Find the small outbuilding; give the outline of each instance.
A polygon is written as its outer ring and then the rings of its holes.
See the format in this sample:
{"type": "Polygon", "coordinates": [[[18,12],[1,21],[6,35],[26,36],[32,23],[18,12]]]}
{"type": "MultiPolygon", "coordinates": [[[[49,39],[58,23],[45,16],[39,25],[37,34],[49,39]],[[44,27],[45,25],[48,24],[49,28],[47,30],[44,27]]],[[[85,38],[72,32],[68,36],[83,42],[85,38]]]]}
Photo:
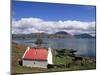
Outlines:
{"type": "Polygon", "coordinates": [[[32,47],[34,48],[27,47],[27,49],[24,54],[22,58],[22,60],[23,66],[32,67],[46,68],[47,68],[48,63],[49,64],[53,64],[52,61],[52,55],[51,48],[46,49],[48,48],[38,48],[32,47]]]}

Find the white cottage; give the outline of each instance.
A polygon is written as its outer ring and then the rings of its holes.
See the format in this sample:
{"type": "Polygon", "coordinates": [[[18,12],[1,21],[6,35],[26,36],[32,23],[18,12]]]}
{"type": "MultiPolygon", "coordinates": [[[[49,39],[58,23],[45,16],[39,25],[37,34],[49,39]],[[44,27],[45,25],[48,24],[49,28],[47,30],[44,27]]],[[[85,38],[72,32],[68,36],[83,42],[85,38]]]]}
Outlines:
{"type": "Polygon", "coordinates": [[[45,49],[47,48],[33,48],[27,47],[27,49],[24,54],[23,57],[23,61],[22,59],[23,65],[23,66],[32,67],[38,67],[43,68],[47,68],[48,63],[49,64],[53,64],[52,59],[52,55],[51,48],[45,49]]]}

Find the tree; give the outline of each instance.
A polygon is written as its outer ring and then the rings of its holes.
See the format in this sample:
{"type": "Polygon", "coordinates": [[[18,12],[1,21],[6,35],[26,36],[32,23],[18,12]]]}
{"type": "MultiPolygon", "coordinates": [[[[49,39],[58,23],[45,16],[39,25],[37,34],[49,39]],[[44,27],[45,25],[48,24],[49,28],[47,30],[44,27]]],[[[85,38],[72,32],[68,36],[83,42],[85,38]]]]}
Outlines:
{"type": "MultiPolygon", "coordinates": [[[[57,49],[56,52],[58,53],[55,55],[62,59],[63,58],[65,58],[65,61],[66,65],[65,63],[66,67],[70,67],[70,64],[72,60],[73,55],[74,57],[74,52],[77,52],[75,50],[71,49],[57,49]]],[[[63,62],[64,62],[64,61],[63,60],[63,62]]]]}
{"type": "Polygon", "coordinates": [[[36,44],[40,46],[42,43],[43,45],[43,40],[42,39],[38,39],[35,41],[35,45],[36,44]]]}

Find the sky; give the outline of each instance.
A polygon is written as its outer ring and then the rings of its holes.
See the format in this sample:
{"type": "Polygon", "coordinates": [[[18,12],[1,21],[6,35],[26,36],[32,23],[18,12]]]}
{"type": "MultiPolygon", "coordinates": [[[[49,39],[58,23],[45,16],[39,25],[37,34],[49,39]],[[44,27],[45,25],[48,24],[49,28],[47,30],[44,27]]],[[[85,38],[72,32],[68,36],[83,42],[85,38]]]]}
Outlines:
{"type": "Polygon", "coordinates": [[[12,4],[12,33],[19,34],[24,33],[24,34],[40,32],[53,33],[60,31],[65,31],[70,33],[73,34],[87,33],[93,35],[95,35],[95,30],[96,14],[96,8],[95,6],[83,5],[64,4],[49,3],[33,2],[25,2],[17,1],[13,1],[12,4]]]}

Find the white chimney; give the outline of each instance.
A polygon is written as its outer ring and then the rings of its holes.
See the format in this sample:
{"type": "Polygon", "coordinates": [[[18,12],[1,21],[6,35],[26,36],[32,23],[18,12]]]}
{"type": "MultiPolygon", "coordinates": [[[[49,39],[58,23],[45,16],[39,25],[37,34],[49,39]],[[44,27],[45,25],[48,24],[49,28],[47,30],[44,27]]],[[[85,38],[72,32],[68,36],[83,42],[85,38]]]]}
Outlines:
{"type": "Polygon", "coordinates": [[[53,64],[52,59],[52,55],[51,48],[48,48],[48,56],[47,61],[48,59],[48,64],[53,64]]]}

